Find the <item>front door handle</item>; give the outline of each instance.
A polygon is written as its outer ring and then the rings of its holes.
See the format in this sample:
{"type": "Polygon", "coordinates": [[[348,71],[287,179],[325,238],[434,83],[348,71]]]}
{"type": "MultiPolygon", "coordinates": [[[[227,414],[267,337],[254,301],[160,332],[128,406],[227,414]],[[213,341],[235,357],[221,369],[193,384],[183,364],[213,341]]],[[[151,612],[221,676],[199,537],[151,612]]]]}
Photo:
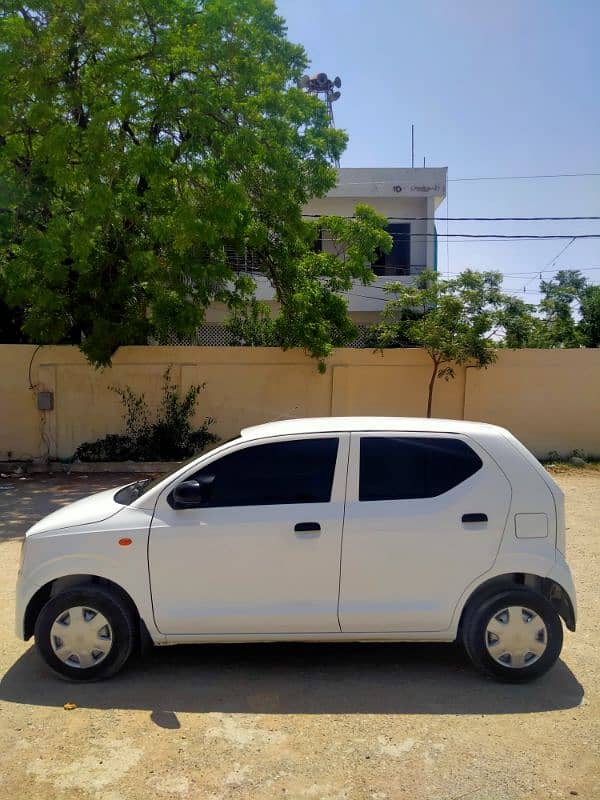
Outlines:
{"type": "Polygon", "coordinates": [[[483,513],[467,513],[462,516],[462,523],[476,523],[487,522],[488,520],[487,514],[483,513]]]}
{"type": "Polygon", "coordinates": [[[295,525],[294,530],[296,532],[311,532],[320,531],[321,527],[319,523],[315,522],[300,522],[295,525]]]}

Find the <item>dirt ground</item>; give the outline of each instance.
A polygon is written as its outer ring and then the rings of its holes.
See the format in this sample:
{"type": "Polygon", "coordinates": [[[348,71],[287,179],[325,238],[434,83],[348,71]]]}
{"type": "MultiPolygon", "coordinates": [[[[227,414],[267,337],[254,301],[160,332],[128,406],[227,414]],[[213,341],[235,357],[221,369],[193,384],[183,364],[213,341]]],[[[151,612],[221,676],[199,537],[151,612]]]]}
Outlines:
{"type": "Polygon", "coordinates": [[[46,670],[30,643],[22,643],[14,636],[14,588],[21,536],[29,524],[58,505],[125,480],[118,477],[0,478],[0,731],[0,795],[5,799],[108,800],[186,799],[234,800],[526,800],[578,797],[600,799],[600,529],[600,471],[567,469],[556,476],[567,495],[568,553],[578,589],[579,623],[577,634],[566,633],[562,659],[547,676],[529,686],[506,686],[478,676],[456,646],[378,645],[320,645],[200,646],[157,649],[110,681],[86,686],[63,683],[46,670]],[[66,702],[76,703],[75,710],[63,710],[66,702]]]}

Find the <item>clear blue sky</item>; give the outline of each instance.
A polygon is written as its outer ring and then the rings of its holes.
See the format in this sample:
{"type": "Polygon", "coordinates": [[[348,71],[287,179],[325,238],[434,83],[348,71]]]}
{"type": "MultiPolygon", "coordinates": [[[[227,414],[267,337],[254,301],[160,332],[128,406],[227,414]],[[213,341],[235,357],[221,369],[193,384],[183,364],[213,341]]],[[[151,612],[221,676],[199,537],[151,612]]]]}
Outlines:
{"type": "MultiPolygon", "coordinates": [[[[410,166],[410,125],[415,124],[415,165],[447,166],[450,174],[448,200],[437,212],[439,216],[555,216],[600,215],[600,177],[468,182],[451,181],[460,177],[600,172],[600,3],[596,0],[426,0],[278,0],[278,9],[287,22],[289,39],[305,46],[313,70],[342,76],[342,96],[335,107],[336,126],[346,130],[350,138],[341,166],[410,166]]],[[[466,267],[512,273],[547,269],[567,241],[507,242],[451,242],[447,253],[446,240],[440,239],[438,269],[455,273],[466,267]]],[[[449,223],[449,233],[600,233],[600,222],[449,223]]],[[[600,283],[600,240],[575,241],[555,263],[555,268],[581,268],[594,283],[600,283]]],[[[504,287],[535,303],[538,278],[507,277],[504,287]]],[[[438,223],[438,233],[446,233],[446,222],[438,223]]]]}

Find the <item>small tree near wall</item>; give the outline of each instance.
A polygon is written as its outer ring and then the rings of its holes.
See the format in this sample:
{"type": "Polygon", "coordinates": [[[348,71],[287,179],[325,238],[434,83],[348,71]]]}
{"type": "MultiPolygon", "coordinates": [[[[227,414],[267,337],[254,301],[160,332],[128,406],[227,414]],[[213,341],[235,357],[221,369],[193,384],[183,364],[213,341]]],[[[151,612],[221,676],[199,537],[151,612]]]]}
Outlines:
{"type": "Polygon", "coordinates": [[[425,349],[432,362],[427,398],[427,416],[431,417],[433,396],[436,378],[451,379],[455,376],[454,368],[457,364],[482,368],[496,360],[496,344],[494,337],[502,328],[502,313],[508,298],[500,291],[502,276],[495,272],[480,273],[468,270],[451,280],[440,279],[437,273],[429,271],[422,272],[412,285],[390,284],[385,288],[394,298],[387,302],[383,314],[383,321],[376,329],[377,344],[381,347],[389,346],[394,341],[402,340],[425,349]]]}

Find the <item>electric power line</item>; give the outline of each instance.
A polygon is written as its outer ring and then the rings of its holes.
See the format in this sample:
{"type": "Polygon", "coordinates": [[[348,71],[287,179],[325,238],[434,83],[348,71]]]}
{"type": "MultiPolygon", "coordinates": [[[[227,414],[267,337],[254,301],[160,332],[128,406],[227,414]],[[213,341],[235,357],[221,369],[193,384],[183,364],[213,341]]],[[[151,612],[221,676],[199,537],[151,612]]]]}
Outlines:
{"type": "MultiPolygon", "coordinates": [[[[527,278],[532,275],[540,275],[546,273],[555,273],[557,269],[542,269],[540,270],[533,270],[511,273],[502,273],[504,278],[518,278],[520,279],[527,278]]],[[[595,266],[581,267],[563,266],[559,268],[562,270],[580,271],[583,272],[587,271],[600,270],[600,266],[595,266]]]]}
{"type": "MultiPolygon", "coordinates": [[[[378,287],[377,291],[383,292],[378,295],[368,295],[349,290],[343,294],[345,294],[370,300],[377,301],[393,299],[393,292],[386,292],[378,287]]],[[[522,290],[518,291],[514,290],[508,293],[514,295],[520,294],[537,295],[541,293],[537,290],[522,290]]],[[[600,284],[587,284],[590,286],[596,286],[600,284]]]]}
{"type": "MultiPolygon", "coordinates": [[[[453,245],[459,243],[471,243],[476,242],[479,244],[517,244],[528,241],[536,241],[536,239],[532,239],[528,236],[523,239],[516,239],[512,238],[504,239],[483,239],[479,240],[471,238],[469,239],[454,239],[452,242],[453,245]]],[[[442,239],[448,241],[444,236],[442,239]]],[[[573,238],[571,237],[563,237],[566,238],[573,238]]]]}
{"type": "Polygon", "coordinates": [[[389,220],[396,221],[408,220],[415,221],[473,221],[492,222],[497,221],[501,222],[506,221],[596,221],[600,220],[600,216],[540,216],[536,217],[388,217],[389,220]]]}
{"type": "Polygon", "coordinates": [[[580,177],[600,177],[600,172],[584,172],[582,173],[563,173],[553,174],[531,175],[507,176],[466,177],[456,178],[449,178],[448,181],[476,181],[499,180],[527,180],[548,179],[557,178],[580,177]]]}
{"type": "Polygon", "coordinates": [[[547,264],[548,267],[552,267],[561,255],[574,243],[576,237],[572,237],[574,238],[567,244],[566,244],[564,248],[560,250],[558,254],[547,264]]]}
{"type": "MultiPolygon", "coordinates": [[[[572,238],[558,253],[544,266],[549,267],[553,266],[558,259],[574,242],[576,238],[572,238]]],[[[535,276],[528,281],[524,285],[523,290],[523,294],[527,293],[527,288],[536,278],[535,276]]]]}
{"type": "MultiPolygon", "coordinates": [[[[449,231],[449,220],[447,217],[446,224],[446,245],[447,267],[447,275],[449,278],[451,273],[450,266],[450,241],[448,237],[449,231]]],[[[446,192],[446,213],[449,214],[449,197],[448,186],[446,192]]]]}
{"type": "MultiPolygon", "coordinates": [[[[432,221],[436,222],[451,221],[472,221],[493,222],[497,221],[501,222],[506,221],[600,221],[600,216],[546,216],[524,217],[427,217],[400,216],[390,216],[386,218],[390,221],[432,221]]],[[[313,218],[317,219],[323,216],[329,216],[325,214],[303,214],[302,216],[306,218],[313,218]]],[[[333,215],[337,217],[340,216],[345,219],[356,219],[356,215],[333,215]]]]}
{"type": "MultiPolygon", "coordinates": [[[[506,234],[484,233],[462,233],[442,234],[425,232],[406,234],[393,232],[389,234],[392,238],[407,241],[409,236],[413,238],[433,237],[438,238],[460,238],[467,239],[498,240],[512,240],[516,241],[521,240],[572,240],[589,239],[591,240],[600,239],[600,233],[592,234],[506,234]]],[[[319,241],[338,241],[330,237],[324,237],[319,241]]]]}
{"type": "MultiPolygon", "coordinates": [[[[600,172],[583,172],[581,173],[563,173],[549,174],[527,175],[501,176],[480,176],[470,177],[448,178],[446,182],[479,181],[508,180],[532,180],[581,177],[600,177],[600,172]]],[[[389,178],[384,180],[348,181],[343,181],[338,184],[336,188],[341,188],[347,186],[357,186],[379,184],[388,184],[393,180],[389,178]]]]}

